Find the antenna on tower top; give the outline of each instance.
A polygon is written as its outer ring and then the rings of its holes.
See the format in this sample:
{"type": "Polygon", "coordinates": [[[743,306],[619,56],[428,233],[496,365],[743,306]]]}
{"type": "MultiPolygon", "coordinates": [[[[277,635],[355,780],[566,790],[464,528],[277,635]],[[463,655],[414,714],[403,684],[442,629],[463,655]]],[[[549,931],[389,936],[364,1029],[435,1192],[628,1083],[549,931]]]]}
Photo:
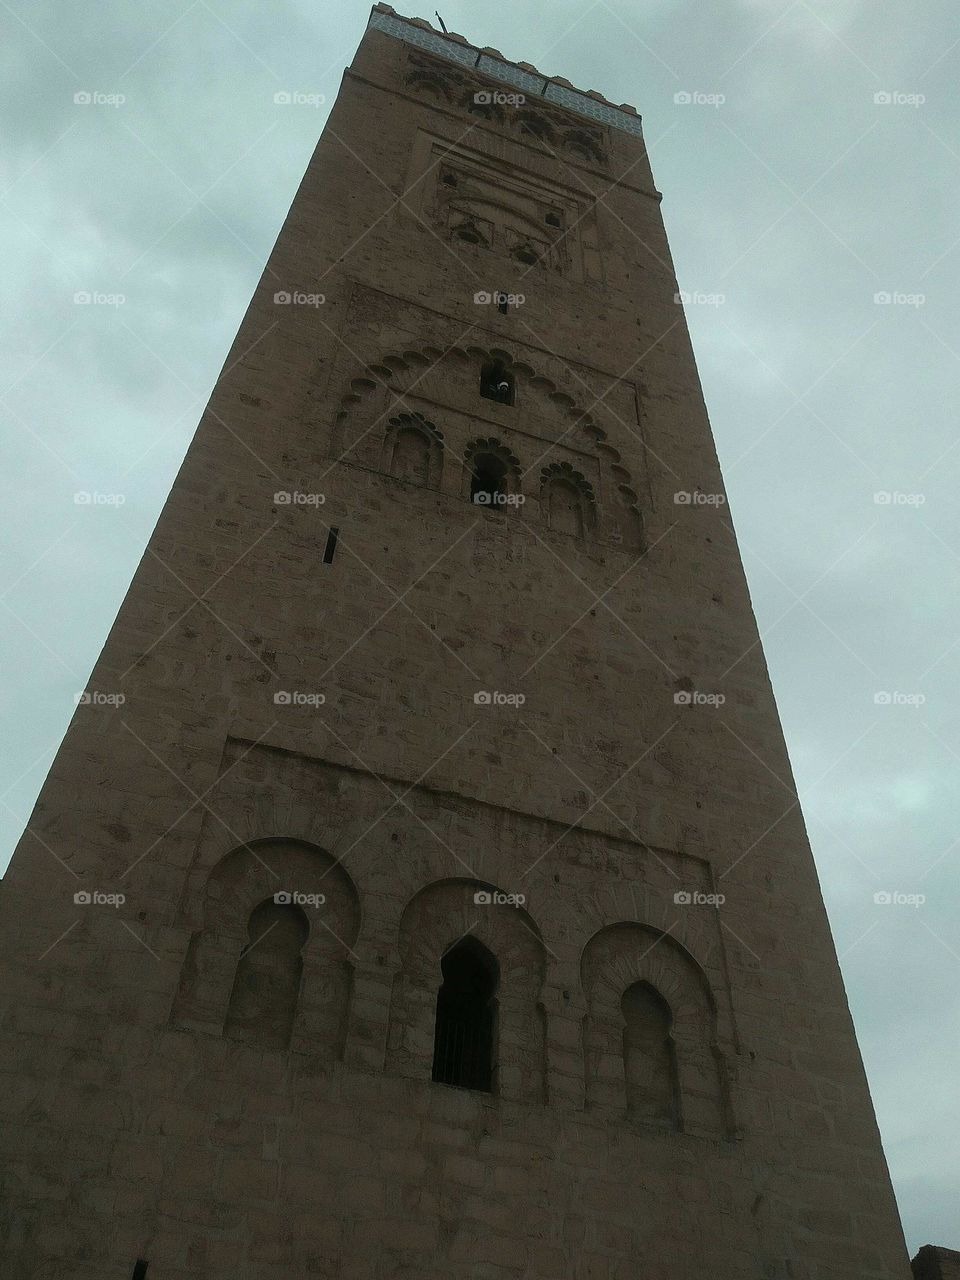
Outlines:
{"type": "Polygon", "coordinates": [[[435,11],[435,15],[437,18],[444,33],[444,34],[448,34],[447,29],[439,13],[435,11]]]}

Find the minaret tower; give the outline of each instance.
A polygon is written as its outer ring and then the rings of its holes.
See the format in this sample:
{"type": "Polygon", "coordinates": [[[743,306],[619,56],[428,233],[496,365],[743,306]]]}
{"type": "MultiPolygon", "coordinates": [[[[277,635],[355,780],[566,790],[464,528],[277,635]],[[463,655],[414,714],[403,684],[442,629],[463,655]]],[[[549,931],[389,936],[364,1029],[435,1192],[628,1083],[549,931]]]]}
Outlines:
{"type": "Polygon", "coordinates": [[[732,527],[637,113],[378,4],[161,516],[0,891],[4,1179],[3,1277],[50,1280],[906,1280],[909,1272],[899,1221],[732,527]]]}

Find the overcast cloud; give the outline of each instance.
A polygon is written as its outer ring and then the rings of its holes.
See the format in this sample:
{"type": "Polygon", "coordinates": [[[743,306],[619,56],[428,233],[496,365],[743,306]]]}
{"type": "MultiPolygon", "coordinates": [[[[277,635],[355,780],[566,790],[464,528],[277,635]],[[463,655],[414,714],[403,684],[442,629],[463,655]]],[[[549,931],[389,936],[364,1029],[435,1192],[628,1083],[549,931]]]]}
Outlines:
{"type": "MultiPolygon", "coordinates": [[[[682,289],[725,296],[722,305],[691,305],[688,315],[749,580],[911,1251],[928,1241],[960,1248],[957,1175],[960,1056],[960,838],[955,797],[960,751],[960,519],[958,507],[960,317],[960,146],[956,126],[960,28],[955,0],[575,0],[443,0],[447,28],[641,111],[682,289]],[[876,892],[926,896],[921,907],[874,902],[876,892]],[[724,97],[719,105],[674,102],[678,93],[724,97]]],[[[95,6],[13,0],[0,6],[3,136],[0,213],[5,285],[0,396],[6,499],[1,514],[3,740],[0,744],[0,866],[7,862],[131,577],[325,119],[326,107],[274,105],[278,90],[333,98],[370,12],[359,0],[103,0],[95,6]],[[76,492],[122,493],[121,506],[77,505],[76,492]],[[125,296],[122,305],[74,303],[76,293],[125,296]]]]}

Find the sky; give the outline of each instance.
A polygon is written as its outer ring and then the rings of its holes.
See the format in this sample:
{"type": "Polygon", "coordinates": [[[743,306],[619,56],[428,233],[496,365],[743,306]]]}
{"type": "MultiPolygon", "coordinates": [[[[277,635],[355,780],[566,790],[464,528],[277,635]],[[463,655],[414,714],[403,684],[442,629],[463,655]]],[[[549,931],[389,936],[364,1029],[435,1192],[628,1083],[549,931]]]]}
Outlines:
{"type": "MultiPolygon", "coordinates": [[[[960,507],[956,500],[960,446],[960,139],[957,132],[960,13],[951,0],[526,0],[442,0],[447,29],[640,110],[666,222],[747,574],[911,1253],[926,1242],[960,1248],[960,928],[960,839],[956,802],[960,741],[960,507]]],[[[7,498],[0,509],[0,867],[8,861],[122,599],[367,21],[369,5],[353,0],[102,0],[93,6],[0,2],[0,250],[4,267],[0,433],[7,498]]]]}

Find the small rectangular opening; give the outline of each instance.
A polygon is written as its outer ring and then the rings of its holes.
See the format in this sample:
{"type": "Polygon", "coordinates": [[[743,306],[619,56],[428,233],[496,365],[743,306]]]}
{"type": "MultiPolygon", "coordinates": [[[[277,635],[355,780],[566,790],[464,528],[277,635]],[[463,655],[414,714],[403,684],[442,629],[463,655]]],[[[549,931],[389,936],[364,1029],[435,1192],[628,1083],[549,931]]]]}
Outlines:
{"type": "Polygon", "coordinates": [[[131,1280],[145,1280],[148,1266],[148,1261],[141,1259],[137,1259],[135,1263],[132,1275],[131,1280]]]}
{"type": "Polygon", "coordinates": [[[336,549],[339,531],[339,527],[330,527],[323,555],[323,563],[328,564],[332,563],[336,549]]]}

